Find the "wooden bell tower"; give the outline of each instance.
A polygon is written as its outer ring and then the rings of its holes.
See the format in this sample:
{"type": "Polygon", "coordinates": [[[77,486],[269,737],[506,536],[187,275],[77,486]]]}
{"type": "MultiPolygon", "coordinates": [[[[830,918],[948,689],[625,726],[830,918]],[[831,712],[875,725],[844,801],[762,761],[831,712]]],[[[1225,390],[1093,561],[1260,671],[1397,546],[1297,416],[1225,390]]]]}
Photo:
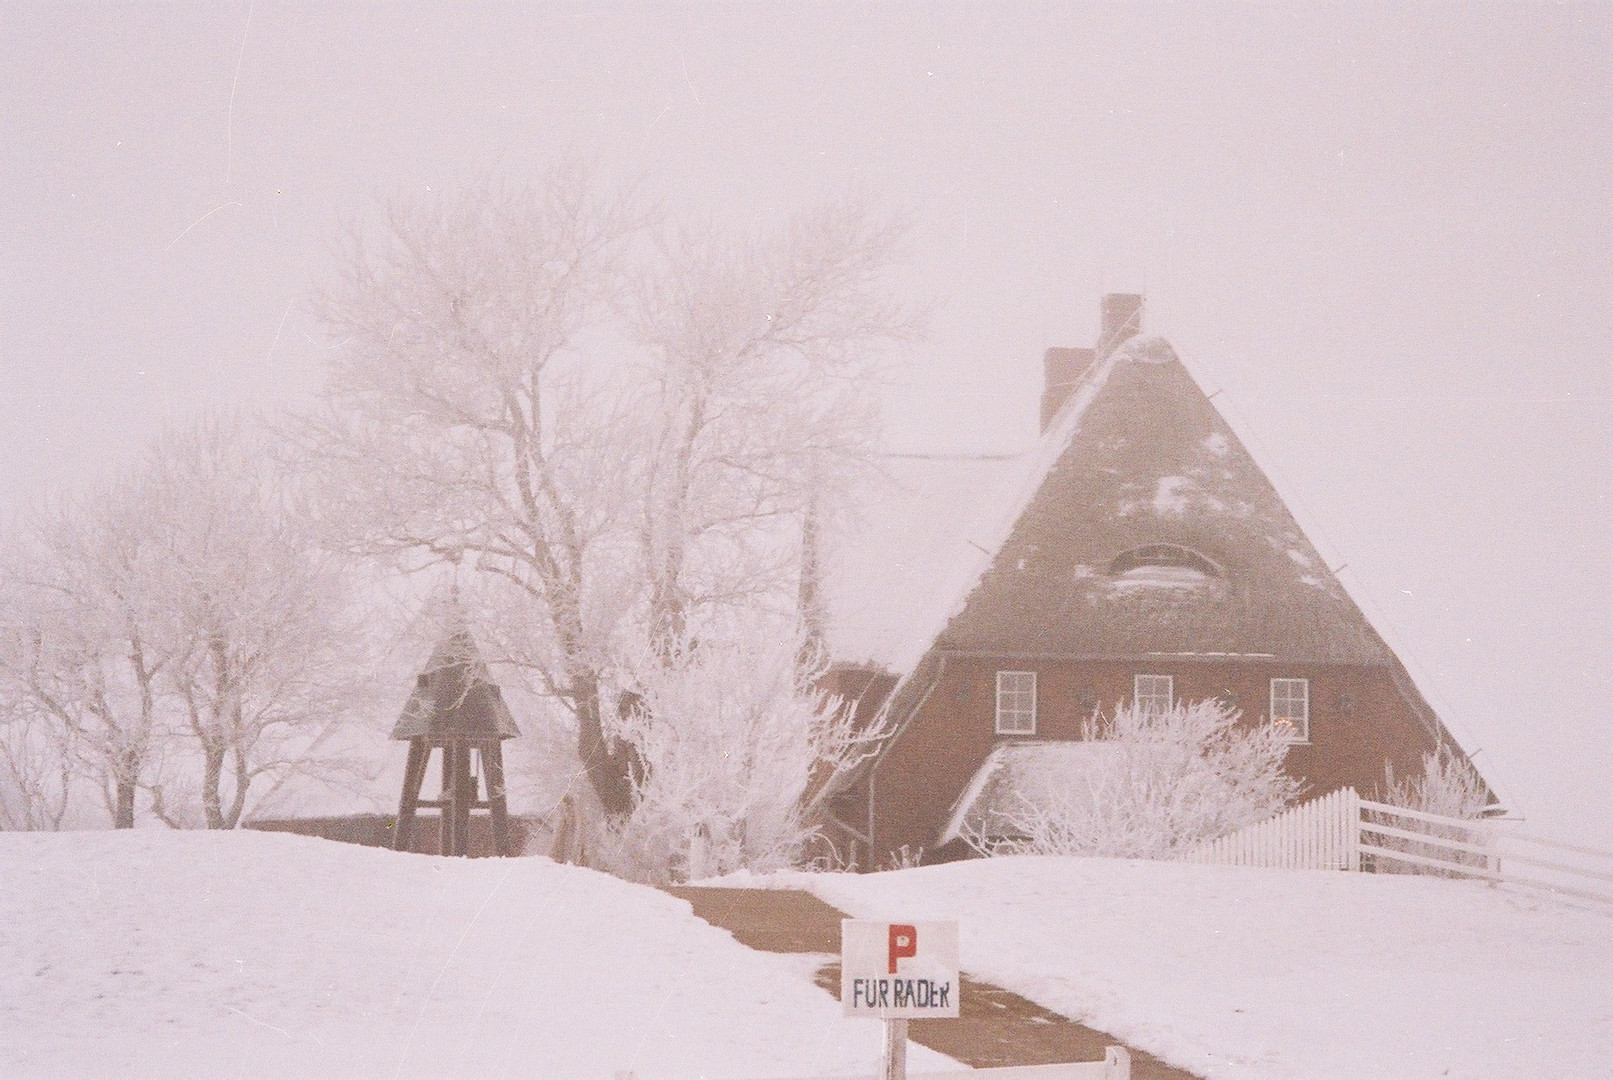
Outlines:
{"type": "Polygon", "coordinates": [[[511,855],[502,741],[521,734],[469,631],[461,624],[452,626],[416,680],[416,685],[392,733],[392,739],[409,741],[409,748],[393,844],[394,850],[410,850],[416,814],[421,807],[439,810],[440,855],[468,856],[471,811],[486,810],[490,813],[495,850],[499,856],[511,855]],[[420,797],[432,753],[441,750],[441,787],[438,799],[425,800],[420,797]]]}

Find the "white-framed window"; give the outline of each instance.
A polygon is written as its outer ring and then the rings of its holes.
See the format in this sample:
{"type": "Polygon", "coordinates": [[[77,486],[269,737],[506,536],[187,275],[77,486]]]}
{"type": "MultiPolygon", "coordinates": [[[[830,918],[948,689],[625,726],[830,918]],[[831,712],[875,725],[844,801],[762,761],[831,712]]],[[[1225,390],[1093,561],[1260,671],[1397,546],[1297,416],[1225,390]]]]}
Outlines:
{"type": "Polygon", "coordinates": [[[1275,727],[1286,731],[1290,742],[1303,743],[1309,741],[1309,689],[1308,678],[1273,678],[1270,682],[1270,719],[1275,727]]]}
{"type": "Polygon", "coordinates": [[[1173,677],[1167,675],[1137,674],[1134,678],[1134,706],[1139,713],[1146,715],[1168,712],[1174,704],[1173,677]]]}
{"type": "Polygon", "coordinates": [[[996,675],[996,714],[995,729],[997,734],[1034,734],[1036,729],[1036,673],[1032,671],[999,671],[996,675]]]}

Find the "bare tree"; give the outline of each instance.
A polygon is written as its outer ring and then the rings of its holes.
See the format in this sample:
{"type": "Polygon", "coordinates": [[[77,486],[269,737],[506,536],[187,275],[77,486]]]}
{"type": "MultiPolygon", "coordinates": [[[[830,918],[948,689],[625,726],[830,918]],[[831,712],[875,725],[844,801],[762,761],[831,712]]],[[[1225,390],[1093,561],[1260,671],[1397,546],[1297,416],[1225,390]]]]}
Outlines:
{"type": "Polygon", "coordinates": [[[662,653],[685,636],[690,618],[705,609],[777,594],[796,580],[795,544],[809,514],[869,460],[879,433],[870,389],[886,346],[915,332],[915,318],[890,298],[886,279],[905,232],[902,224],[881,219],[860,203],[844,200],[798,215],[773,235],[732,238],[707,229],[666,241],[638,285],[634,330],[649,354],[641,426],[649,434],[639,495],[640,535],[652,638],[662,653]]]}
{"type": "Polygon", "coordinates": [[[161,734],[158,677],[169,660],[166,637],[154,617],[162,608],[153,591],[161,559],[128,483],[112,485],[86,498],[56,504],[25,534],[13,538],[7,573],[5,639],[0,656],[0,688],[12,711],[55,726],[54,745],[72,749],[72,762],[101,789],[114,828],[133,828],[137,794],[149,778],[161,734]]]}
{"type": "Polygon", "coordinates": [[[238,824],[254,781],[294,770],[318,772],[325,763],[309,750],[321,729],[344,714],[354,668],[345,663],[358,642],[340,573],[310,546],[279,498],[262,445],[242,424],[213,422],[161,440],[131,474],[94,495],[43,514],[23,555],[9,568],[0,636],[0,706],[30,722],[29,750],[37,754],[54,745],[69,751],[64,759],[102,788],[115,827],[132,828],[141,792],[151,812],[175,827],[197,821],[217,829],[238,824]]]}
{"type": "Polygon", "coordinates": [[[629,199],[602,195],[585,171],[563,167],[527,190],[482,186],[465,195],[392,211],[378,231],[353,239],[341,279],[319,306],[336,342],[327,412],[307,433],[313,461],[325,473],[329,522],[356,551],[395,557],[405,568],[452,561],[503,584],[483,596],[519,597],[522,633],[505,636],[498,659],[526,665],[577,720],[578,751],[602,808],[617,818],[632,811],[635,755],[626,734],[636,651],[647,644],[669,660],[701,610],[778,593],[795,541],[786,528],[806,503],[813,464],[853,455],[870,428],[852,410],[865,395],[854,377],[872,346],[907,329],[877,289],[899,232],[849,205],[802,217],[776,238],[737,245],[706,234],[650,245],[651,215],[629,199]]]}
{"type": "Polygon", "coordinates": [[[142,479],[140,500],[165,552],[157,595],[163,598],[167,661],[158,681],[201,757],[200,798],[203,821],[211,829],[237,826],[254,782],[290,771],[323,771],[338,765],[321,759],[310,745],[328,724],[346,715],[362,682],[362,640],[340,567],[316,548],[287,507],[283,492],[272,472],[262,436],[239,423],[212,421],[172,435],[159,444],[142,479]]]}

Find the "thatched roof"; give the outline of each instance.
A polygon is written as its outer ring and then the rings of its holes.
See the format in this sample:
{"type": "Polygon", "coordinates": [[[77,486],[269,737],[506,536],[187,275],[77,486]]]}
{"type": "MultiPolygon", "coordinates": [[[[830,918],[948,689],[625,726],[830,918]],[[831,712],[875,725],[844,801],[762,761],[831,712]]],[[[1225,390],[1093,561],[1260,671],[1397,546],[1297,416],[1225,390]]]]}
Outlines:
{"type": "Polygon", "coordinates": [[[1035,449],[1011,459],[931,460],[923,471],[898,462],[892,473],[917,477],[867,506],[863,531],[843,537],[841,549],[829,559],[830,647],[837,660],[875,664],[906,676],[930,648],[981,654],[1101,657],[1252,654],[1289,661],[1389,663],[1391,654],[1328,569],[1265,476],[1163,339],[1135,337],[1090,367],[1035,449]],[[838,567],[851,584],[832,580],[838,567]],[[875,576],[883,558],[885,580],[875,576]]]}
{"type": "Polygon", "coordinates": [[[943,647],[968,651],[1123,656],[1146,654],[1265,654],[1293,661],[1385,663],[1389,652],[1301,530],[1279,495],[1166,343],[1139,338],[1118,350],[1107,378],[978,588],[937,642],[943,647]]]}
{"type": "Polygon", "coordinates": [[[508,739],[521,733],[470,633],[461,626],[451,627],[420,674],[392,734],[392,739],[403,740],[419,737],[435,740],[455,738],[470,739],[508,739]]]}

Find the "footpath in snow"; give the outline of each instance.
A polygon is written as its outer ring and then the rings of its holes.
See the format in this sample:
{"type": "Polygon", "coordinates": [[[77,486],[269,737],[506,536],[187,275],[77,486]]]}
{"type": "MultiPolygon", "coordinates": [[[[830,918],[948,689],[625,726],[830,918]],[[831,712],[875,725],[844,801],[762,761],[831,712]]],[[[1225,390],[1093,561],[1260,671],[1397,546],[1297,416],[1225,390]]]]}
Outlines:
{"type": "MultiPolygon", "coordinates": [[[[140,832],[0,835],[0,1076],[8,1078],[495,1078],[605,1080],[630,1069],[642,1080],[790,1076],[871,1072],[879,1058],[879,1025],[841,1017],[839,1004],[810,982],[816,960],[755,953],[692,915],[687,904],[657,891],[543,859],[455,860],[395,853],[282,834],[140,832]]],[[[913,1069],[958,1068],[951,1060],[914,1046],[913,1069]]]]}
{"type": "Polygon", "coordinates": [[[1578,906],[1512,888],[1440,878],[1202,866],[1122,860],[1018,857],[861,876],[792,874],[741,882],[804,888],[857,917],[959,918],[961,963],[969,971],[1211,1080],[1556,1080],[1613,1078],[1613,910],[1578,906]]]}

